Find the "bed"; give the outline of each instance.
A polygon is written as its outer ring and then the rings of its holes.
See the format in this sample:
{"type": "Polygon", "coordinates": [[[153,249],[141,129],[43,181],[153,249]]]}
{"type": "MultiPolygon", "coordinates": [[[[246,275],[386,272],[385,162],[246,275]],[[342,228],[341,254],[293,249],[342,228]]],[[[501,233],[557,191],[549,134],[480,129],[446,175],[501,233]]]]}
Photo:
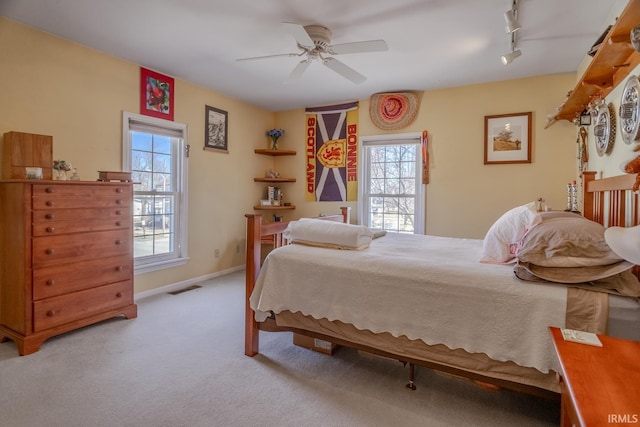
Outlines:
{"type": "MultiPolygon", "coordinates": [[[[413,387],[413,366],[423,366],[466,378],[485,386],[510,389],[556,399],[559,391],[556,374],[558,368],[547,326],[569,327],[598,332],[613,332],[626,337],[639,329],[640,308],[637,299],[612,292],[593,291],[584,286],[567,286],[544,281],[524,282],[514,275],[514,264],[478,263],[484,240],[389,234],[371,240],[365,250],[338,250],[320,245],[292,244],[284,236],[289,223],[262,224],[261,215],[247,215],[247,233],[245,354],[252,357],[259,352],[259,331],[290,331],[398,360],[410,366],[409,386],[413,387]],[[264,260],[263,248],[278,248],[264,260]]],[[[595,180],[595,173],[585,172],[583,176],[584,194],[584,217],[604,225],[638,225],[638,196],[629,191],[635,181],[633,175],[595,180]]],[[[342,208],[342,214],[323,217],[323,221],[348,223],[349,208],[342,208]]]]}

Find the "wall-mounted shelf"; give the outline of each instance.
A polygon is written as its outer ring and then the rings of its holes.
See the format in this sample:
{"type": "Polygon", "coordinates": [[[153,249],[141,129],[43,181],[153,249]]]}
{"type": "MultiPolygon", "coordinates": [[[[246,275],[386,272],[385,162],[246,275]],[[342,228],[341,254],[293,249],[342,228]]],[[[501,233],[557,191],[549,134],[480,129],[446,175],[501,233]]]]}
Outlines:
{"type": "Polygon", "coordinates": [[[263,149],[256,149],[253,151],[257,154],[260,154],[274,156],[285,156],[296,155],[296,151],[294,150],[283,150],[263,149]]]}
{"type": "MultiPolygon", "coordinates": [[[[573,121],[588,105],[591,100],[598,96],[604,98],[640,63],[640,53],[633,48],[630,42],[630,30],[640,23],[640,0],[630,0],[626,7],[610,30],[578,83],[559,110],[555,119],[573,121]]],[[[551,125],[553,120],[547,126],[551,125]]]]}
{"type": "Polygon", "coordinates": [[[263,206],[257,205],[252,208],[255,210],[291,210],[295,209],[295,206],[293,205],[272,206],[263,206]]]}
{"type": "Polygon", "coordinates": [[[256,178],[258,177],[254,178],[254,182],[270,182],[274,183],[283,182],[296,182],[296,178],[266,178],[268,177],[262,178],[256,178]]]}

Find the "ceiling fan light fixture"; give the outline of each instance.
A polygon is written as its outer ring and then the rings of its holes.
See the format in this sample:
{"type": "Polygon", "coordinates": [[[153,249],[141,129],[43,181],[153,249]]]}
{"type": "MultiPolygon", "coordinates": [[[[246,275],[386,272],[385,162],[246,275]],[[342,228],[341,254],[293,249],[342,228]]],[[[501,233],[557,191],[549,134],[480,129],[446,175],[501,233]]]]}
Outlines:
{"type": "Polygon", "coordinates": [[[518,49],[510,52],[504,55],[502,55],[501,60],[504,65],[508,65],[521,55],[521,51],[518,49]]]}

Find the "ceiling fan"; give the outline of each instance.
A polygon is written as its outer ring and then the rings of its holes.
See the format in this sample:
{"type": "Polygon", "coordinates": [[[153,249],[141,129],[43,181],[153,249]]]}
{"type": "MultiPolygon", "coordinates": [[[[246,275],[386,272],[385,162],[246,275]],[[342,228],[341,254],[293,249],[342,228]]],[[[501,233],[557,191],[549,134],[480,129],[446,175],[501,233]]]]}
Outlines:
{"type": "Polygon", "coordinates": [[[318,25],[308,25],[304,26],[299,24],[284,22],[283,26],[295,39],[301,52],[270,55],[237,59],[237,61],[245,61],[278,57],[305,57],[296,66],[289,76],[289,80],[298,79],[312,62],[317,61],[321,63],[356,84],[364,82],[367,78],[342,62],[328,55],[384,51],[389,50],[385,40],[372,40],[331,45],[330,41],[332,33],[328,28],[318,25]]]}

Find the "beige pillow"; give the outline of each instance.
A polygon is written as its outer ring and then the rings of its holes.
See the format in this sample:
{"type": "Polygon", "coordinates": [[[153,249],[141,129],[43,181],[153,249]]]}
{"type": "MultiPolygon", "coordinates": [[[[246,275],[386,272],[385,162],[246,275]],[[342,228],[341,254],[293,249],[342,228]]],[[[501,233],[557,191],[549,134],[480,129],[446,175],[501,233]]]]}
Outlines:
{"type": "Polygon", "coordinates": [[[610,249],[604,238],[604,227],[600,224],[577,215],[547,218],[528,231],[524,237],[516,255],[519,261],[545,267],[586,267],[608,265],[624,260],[610,249]]]}

